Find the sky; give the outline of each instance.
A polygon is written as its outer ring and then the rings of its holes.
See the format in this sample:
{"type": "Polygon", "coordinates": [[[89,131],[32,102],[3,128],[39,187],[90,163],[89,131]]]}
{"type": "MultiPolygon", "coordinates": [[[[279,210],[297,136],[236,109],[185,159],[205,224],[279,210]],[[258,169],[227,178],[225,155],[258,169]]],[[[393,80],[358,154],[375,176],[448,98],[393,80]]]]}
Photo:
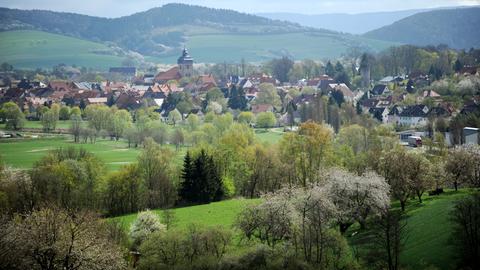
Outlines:
{"type": "Polygon", "coordinates": [[[175,2],[218,8],[231,9],[248,13],[287,12],[309,14],[340,13],[359,13],[383,11],[389,11],[443,7],[463,6],[480,5],[480,0],[335,0],[234,0],[178,0],[176,1],[160,0],[54,0],[0,0],[0,6],[3,7],[23,9],[41,9],[57,11],[71,12],[95,16],[106,17],[117,17],[124,16],[143,11],[169,3],[175,2]]]}

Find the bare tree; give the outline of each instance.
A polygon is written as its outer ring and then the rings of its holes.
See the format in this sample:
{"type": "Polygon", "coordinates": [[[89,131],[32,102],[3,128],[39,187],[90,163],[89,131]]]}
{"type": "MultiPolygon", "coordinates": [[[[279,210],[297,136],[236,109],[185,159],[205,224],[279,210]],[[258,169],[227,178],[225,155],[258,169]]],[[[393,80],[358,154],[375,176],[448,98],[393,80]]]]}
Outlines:
{"type": "Polygon", "coordinates": [[[45,208],[14,219],[4,225],[4,233],[0,237],[0,256],[7,256],[12,262],[9,269],[65,269],[69,270],[94,269],[126,269],[126,263],[119,248],[108,239],[106,231],[101,228],[97,215],[87,212],[79,212],[73,213],[57,208],[45,208]]]}

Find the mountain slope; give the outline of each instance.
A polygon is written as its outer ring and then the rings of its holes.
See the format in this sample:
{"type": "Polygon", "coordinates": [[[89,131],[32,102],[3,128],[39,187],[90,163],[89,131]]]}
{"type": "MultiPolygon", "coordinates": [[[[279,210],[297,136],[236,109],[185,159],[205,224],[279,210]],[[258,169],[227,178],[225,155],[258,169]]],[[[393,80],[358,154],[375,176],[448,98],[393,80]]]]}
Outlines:
{"type": "Polygon", "coordinates": [[[384,27],[367,33],[363,36],[370,38],[422,46],[445,44],[453,48],[462,49],[468,49],[472,47],[480,47],[480,7],[466,8],[446,10],[437,10],[416,14],[384,27]]]}
{"type": "Polygon", "coordinates": [[[336,14],[316,14],[312,15],[292,13],[259,13],[257,15],[276,20],[288,21],[311,27],[329,29],[335,31],[356,34],[363,34],[369,31],[377,29],[384,26],[389,25],[397,21],[407,17],[428,10],[404,10],[406,11],[383,12],[352,14],[344,14],[340,13],[336,14]]]}

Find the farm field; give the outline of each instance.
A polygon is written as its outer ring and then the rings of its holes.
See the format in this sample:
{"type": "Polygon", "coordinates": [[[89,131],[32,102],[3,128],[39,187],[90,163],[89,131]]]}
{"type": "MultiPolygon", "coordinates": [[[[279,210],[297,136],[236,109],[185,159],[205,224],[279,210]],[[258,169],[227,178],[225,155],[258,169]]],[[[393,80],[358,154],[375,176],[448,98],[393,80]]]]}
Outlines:
{"type": "Polygon", "coordinates": [[[50,68],[61,63],[68,65],[74,65],[95,68],[102,70],[106,70],[112,66],[117,66],[121,64],[123,58],[117,56],[94,53],[95,52],[101,52],[112,51],[107,46],[102,44],[70,37],[38,31],[8,31],[6,32],[0,32],[0,62],[7,62],[11,64],[16,68],[25,68],[29,69],[42,68],[50,68]]]}

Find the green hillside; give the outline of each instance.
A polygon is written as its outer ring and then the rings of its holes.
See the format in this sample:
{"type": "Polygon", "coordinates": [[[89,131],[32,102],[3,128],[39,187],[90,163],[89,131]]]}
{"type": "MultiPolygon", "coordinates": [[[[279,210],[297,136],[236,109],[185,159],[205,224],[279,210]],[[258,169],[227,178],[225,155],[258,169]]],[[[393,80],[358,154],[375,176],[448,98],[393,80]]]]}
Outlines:
{"type": "Polygon", "coordinates": [[[35,68],[39,67],[46,68],[62,63],[69,65],[85,66],[104,70],[111,66],[116,66],[121,64],[123,58],[113,55],[100,54],[97,52],[109,52],[113,53],[110,48],[102,44],[70,37],[38,31],[20,30],[22,31],[14,31],[0,32],[0,62],[7,62],[18,68],[35,68]]]}
{"type": "MultiPolygon", "coordinates": [[[[470,194],[471,190],[462,190],[458,192],[448,191],[444,195],[436,196],[425,196],[424,204],[420,205],[414,200],[411,201],[407,210],[407,236],[404,250],[401,255],[401,263],[409,269],[423,269],[429,266],[433,266],[437,269],[453,269],[455,264],[454,247],[450,245],[450,241],[452,225],[448,219],[450,212],[453,208],[455,201],[470,194]]],[[[194,223],[206,226],[212,226],[219,225],[227,228],[231,228],[236,216],[243,208],[249,204],[258,203],[259,199],[253,200],[236,199],[203,205],[173,209],[177,220],[176,226],[182,229],[187,228],[189,224],[194,223]]],[[[348,239],[360,253],[368,252],[368,246],[371,242],[369,239],[369,232],[363,232],[348,239]]],[[[112,219],[120,222],[127,229],[136,218],[138,214],[132,214],[114,218],[112,219]]],[[[153,211],[160,216],[162,209],[153,211]]]]}
{"type": "Polygon", "coordinates": [[[371,38],[422,46],[445,44],[452,48],[461,49],[467,49],[480,46],[480,8],[474,7],[472,8],[463,8],[447,10],[437,10],[426,12],[416,14],[379,29],[368,32],[363,36],[371,38]]]}
{"type": "Polygon", "coordinates": [[[106,48],[99,44],[76,41],[78,47],[71,52],[67,50],[74,47],[63,39],[54,44],[55,40],[37,36],[36,32],[25,31],[19,32],[13,30],[37,30],[75,38],[70,40],[82,39],[107,44],[114,44],[124,49],[142,53],[148,61],[164,63],[175,63],[184,45],[188,46],[196,62],[239,62],[242,58],[252,62],[258,62],[282,56],[289,56],[296,60],[307,58],[318,60],[325,58],[334,58],[353,50],[379,51],[396,43],[380,41],[323,29],[315,29],[284,21],[278,21],[234,11],[179,4],[168,4],[161,7],[119,18],[110,19],[67,13],[37,10],[24,10],[0,8],[0,31],[15,31],[2,33],[2,48],[7,47],[14,51],[2,50],[2,58],[21,67],[50,66],[62,61],[68,64],[76,64],[90,67],[109,66],[115,56],[96,55],[91,50],[104,52],[106,48]],[[20,39],[21,47],[13,49],[11,39],[20,39]],[[8,41],[3,43],[3,34],[8,41]],[[97,59],[104,60],[103,66],[97,59]],[[43,43],[44,39],[51,42],[43,43]]]}

